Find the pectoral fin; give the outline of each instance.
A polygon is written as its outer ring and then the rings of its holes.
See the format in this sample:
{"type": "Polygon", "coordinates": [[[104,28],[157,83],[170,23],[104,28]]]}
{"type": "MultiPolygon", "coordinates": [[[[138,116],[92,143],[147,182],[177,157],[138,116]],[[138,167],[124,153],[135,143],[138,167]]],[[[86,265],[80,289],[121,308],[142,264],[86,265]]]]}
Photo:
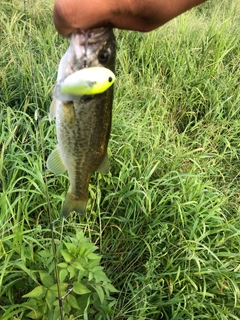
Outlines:
{"type": "Polygon", "coordinates": [[[62,102],[62,113],[63,121],[69,126],[74,126],[76,120],[75,117],[75,113],[74,106],[72,102],[62,102]]]}
{"type": "Polygon", "coordinates": [[[55,174],[61,174],[65,172],[66,170],[66,168],[62,160],[60,153],[59,147],[57,145],[56,147],[49,156],[47,160],[47,168],[55,174]]]}
{"type": "Polygon", "coordinates": [[[102,173],[104,175],[108,174],[110,170],[110,163],[108,157],[108,155],[107,152],[102,162],[98,168],[97,171],[98,172],[102,173]]]}
{"type": "Polygon", "coordinates": [[[56,99],[53,99],[50,106],[49,120],[52,121],[56,116],[56,103],[57,103],[56,99]]]}

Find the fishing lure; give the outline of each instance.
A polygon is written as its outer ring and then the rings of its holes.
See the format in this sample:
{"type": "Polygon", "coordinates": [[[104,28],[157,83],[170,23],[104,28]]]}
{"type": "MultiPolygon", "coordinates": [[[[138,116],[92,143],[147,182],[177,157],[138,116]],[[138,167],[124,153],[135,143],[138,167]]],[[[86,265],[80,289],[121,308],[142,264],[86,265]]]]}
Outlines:
{"type": "Polygon", "coordinates": [[[104,92],[113,84],[115,80],[115,76],[113,72],[107,68],[101,67],[88,67],[90,68],[85,68],[77,71],[68,76],[62,81],[59,82],[55,87],[54,94],[54,98],[61,100],[74,100],[79,98],[79,96],[90,95],[94,95],[99,94],[104,92]]]}

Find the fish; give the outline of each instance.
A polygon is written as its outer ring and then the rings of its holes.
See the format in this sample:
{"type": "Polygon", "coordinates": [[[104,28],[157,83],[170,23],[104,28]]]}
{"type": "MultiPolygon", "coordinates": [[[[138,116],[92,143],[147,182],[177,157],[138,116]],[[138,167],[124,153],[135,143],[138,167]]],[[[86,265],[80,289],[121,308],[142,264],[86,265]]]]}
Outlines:
{"type": "Polygon", "coordinates": [[[73,73],[55,86],[54,96],[59,100],[78,100],[79,96],[86,95],[97,94],[101,93],[105,91],[113,84],[115,80],[115,76],[113,72],[107,68],[101,67],[91,67],[89,68],[85,68],[80,70],[73,73]]]}
{"type": "MultiPolygon", "coordinates": [[[[88,190],[90,178],[94,172],[99,172],[103,174],[108,174],[110,165],[107,152],[110,135],[112,118],[113,92],[113,86],[101,93],[95,94],[73,95],[67,95],[66,99],[57,94],[53,94],[53,100],[50,107],[50,120],[56,119],[56,125],[57,143],[56,147],[49,156],[47,160],[47,168],[55,174],[62,174],[67,170],[70,184],[61,212],[63,218],[68,217],[70,213],[75,212],[82,215],[86,210],[88,199],[88,190]]],[[[56,87],[60,83],[80,70],[85,69],[99,67],[105,68],[115,72],[116,43],[114,34],[111,28],[95,28],[86,31],[82,30],[77,30],[71,35],[69,48],[63,56],[59,64],[56,87]]]]}

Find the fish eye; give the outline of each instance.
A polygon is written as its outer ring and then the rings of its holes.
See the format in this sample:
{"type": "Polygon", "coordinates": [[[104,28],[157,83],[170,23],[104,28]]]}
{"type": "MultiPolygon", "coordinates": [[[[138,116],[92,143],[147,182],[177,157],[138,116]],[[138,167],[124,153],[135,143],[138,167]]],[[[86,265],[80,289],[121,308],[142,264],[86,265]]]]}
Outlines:
{"type": "Polygon", "coordinates": [[[109,51],[107,50],[100,50],[98,54],[98,60],[101,64],[105,64],[108,60],[109,55],[109,51]]]}

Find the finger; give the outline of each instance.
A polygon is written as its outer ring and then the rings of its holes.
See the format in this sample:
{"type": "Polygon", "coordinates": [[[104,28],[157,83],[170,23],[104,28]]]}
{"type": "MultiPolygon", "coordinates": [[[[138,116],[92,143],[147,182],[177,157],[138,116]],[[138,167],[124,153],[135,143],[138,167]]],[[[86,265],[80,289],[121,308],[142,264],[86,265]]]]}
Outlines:
{"type": "Polygon", "coordinates": [[[144,18],[122,15],[118,15],[116,16],[111,18],[108,23],[110,26],[115,28],[129,30],[144,32],[148,32],[153,30],[162,25],[158,22],[150,21],[148,19],[144,18]]]}
{"type": "Polygon", "coordinates": [[[103,5],[101,1],[95,1],[94,10],[92,10],[92,7],[87,5],[81,7],[81,1],[55,1],[53,12],[53,18],[55,26],[58,32],[67,38],[74,30],[81,28],[82,29],[87,29],[97,27],[101,27],[109,25],[109,20],[106,14],[106,10],[103,5]]]}

